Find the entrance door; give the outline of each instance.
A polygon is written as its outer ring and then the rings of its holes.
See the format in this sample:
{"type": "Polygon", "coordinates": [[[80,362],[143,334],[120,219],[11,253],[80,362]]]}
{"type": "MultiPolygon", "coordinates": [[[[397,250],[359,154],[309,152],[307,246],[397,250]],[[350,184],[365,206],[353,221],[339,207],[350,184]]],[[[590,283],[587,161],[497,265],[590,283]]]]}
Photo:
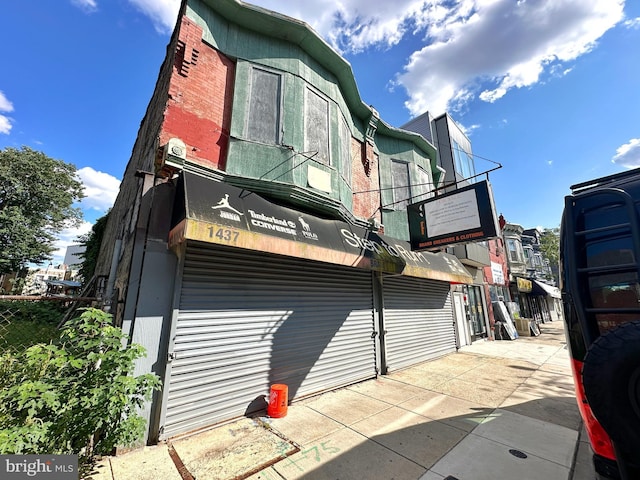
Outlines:
{"type": "Polygon", "coordinates": [[[467,287],[469,311],[469,325],[471,332],[472,340],[477,340],[475,339],[486,337],[487,333],[481,288],[473,285],[468,285],[467,287]]]}
{"type": "Polygon", "coordinates": [[[467,321],[464,303],[464,294],[460,292],[454,292],[453,295],[454,312],[456,328],[456,332],[458,341],[458,347],[462,347],[471,344],[471,339],[467,325],[467,321]]]}

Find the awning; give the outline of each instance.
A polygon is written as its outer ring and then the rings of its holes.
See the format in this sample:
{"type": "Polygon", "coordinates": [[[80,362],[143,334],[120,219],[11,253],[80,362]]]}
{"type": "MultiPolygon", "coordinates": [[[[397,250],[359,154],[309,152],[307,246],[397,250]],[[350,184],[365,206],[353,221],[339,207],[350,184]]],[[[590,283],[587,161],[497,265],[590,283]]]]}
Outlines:
{"type": "Polygon", "coordinates": [[[178,218],[170,233],[169,246],[173,247],[187,240],[193,240],[259,251],[396,274],[460,283],[472,283],[472,278],[459,260],[454,256],[446,253],[412,252],[409,242],[391,238],[336,220],[323,219],[291,208],[280,206],[252,192],[188,172],[183,172],[178,189],[174,218],[178,218]],[[184,203],[184,208],[177,202],[184,203]]]}
{"type": "Polygon", "coordinates": [[[71,288],[78,288],[82,286],[83,285],[79,282],[66,280],[48,280],[45,282],[49,285],[66,287],[71,288]]]}
{"type": "Polygon", "coordinates": [[[539,281],[534,280],[533,282],[532,295],[542,295],[549,296],[553,298],[561,299],[561,293],[559,288],[554,286],[549,285],[539,281]]]}

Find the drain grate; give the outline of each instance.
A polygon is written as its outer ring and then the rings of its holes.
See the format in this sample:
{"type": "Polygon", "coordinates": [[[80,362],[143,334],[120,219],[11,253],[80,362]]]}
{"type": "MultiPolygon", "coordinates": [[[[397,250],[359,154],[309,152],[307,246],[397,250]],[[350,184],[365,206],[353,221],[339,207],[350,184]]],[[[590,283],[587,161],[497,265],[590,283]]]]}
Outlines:
{"type": "Polygon", "coordinates": [[[515,449],[510,449],[509,452],[512,455],[516,457],[521,459],[525,459],[528,457],[527,454],[519,450],[515,449]]]}

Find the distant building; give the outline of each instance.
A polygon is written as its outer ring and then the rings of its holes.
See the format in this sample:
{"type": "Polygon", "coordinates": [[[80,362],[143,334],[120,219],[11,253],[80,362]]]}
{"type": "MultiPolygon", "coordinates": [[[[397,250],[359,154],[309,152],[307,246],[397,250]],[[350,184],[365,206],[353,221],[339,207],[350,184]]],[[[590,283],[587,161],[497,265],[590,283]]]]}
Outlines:
{"type": "Polygon", "coordinates": [[[82,256],[87,248],[83,245],[69,245],[66,250],[66,251],[63,263],[69,267],[77,269],[83,262],[82,256]]]}
{"type": "Polygon", "coordinates": [[[50,263],[46,266],[42,267],[31,268],[26,276],[24,286],[22,291],[22,295],[42,295],[46,294],[48,287],[48,283],[54,281],[59,281],[70,280],[72,272],[63,264],[55,266],[50,263]]]}

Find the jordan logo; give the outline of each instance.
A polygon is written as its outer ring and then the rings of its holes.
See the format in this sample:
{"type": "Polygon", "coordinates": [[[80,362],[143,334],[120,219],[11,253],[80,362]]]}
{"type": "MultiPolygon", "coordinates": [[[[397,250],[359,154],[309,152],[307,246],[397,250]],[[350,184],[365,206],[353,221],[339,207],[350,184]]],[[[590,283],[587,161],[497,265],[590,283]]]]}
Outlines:
{"type": "Polygon", "coordinates": [[[230,210],[235,213],[239,215],[243,215],[243,213],[242,213],[230,206],[229,201],[229,194],[225,194],[224,196],[216,205],[211,207],[213,209],[225,209],[230,210]]]}
{"type": "Polygon", "coordinates": [[[229,194],[225,194],[216,205],[210,207],[215,210],[219,210],[220,217],[238,222],[241,221],[240,216],[243,216],[244,214],[232,207],[229,203],[229,194]]]}

